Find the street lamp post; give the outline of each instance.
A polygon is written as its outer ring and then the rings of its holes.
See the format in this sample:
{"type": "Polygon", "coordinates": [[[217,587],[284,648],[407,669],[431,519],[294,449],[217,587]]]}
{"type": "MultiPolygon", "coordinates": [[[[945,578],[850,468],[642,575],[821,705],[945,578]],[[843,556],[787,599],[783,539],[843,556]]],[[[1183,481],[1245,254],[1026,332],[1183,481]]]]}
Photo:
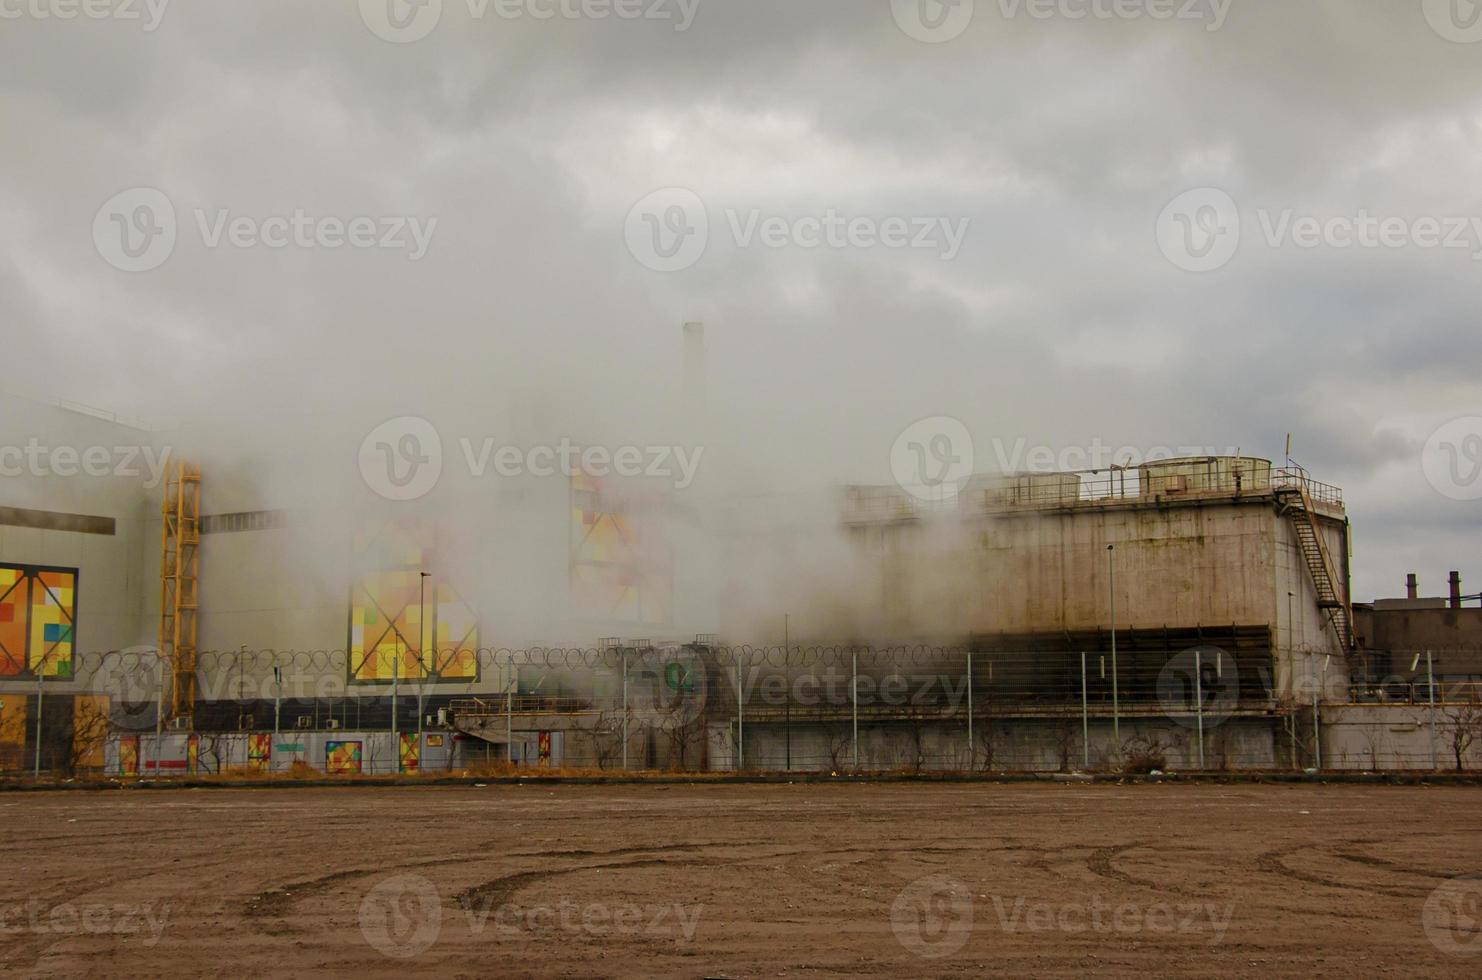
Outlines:
{"type": "Polygon", "coordinates": [[[1119,714],[1119,698],[1117,652],[1116,623],[1114,544],[1108,544],[1109,596],[1111,639],[1111,650],[1114,742],[1115,750],[1120,757],[1121,749],[1119,714]]]}
{"type": "MultiPolygon", "coordinates": [[[[418,685],[418,707],[417,734],[419,757],[422,738],[425,695],[425,686],[430,670],[425,659],[425,650],[427,634],[427,626],[425,600],[425,581],[431,574],[422,570],[419,574],[419,648],[418,662],[421,672],[418,685]]],[[[435,645],[436,639],[434,634],[434,665],[436,654],[435,645]]]]}
{"type": "Polygon", "coordinates": [[[785,708],[785,767],[788,772],[791,768],[791,698],[790,675],[790,653],[789,614],[784,614],[784,650],[785,708]]]}

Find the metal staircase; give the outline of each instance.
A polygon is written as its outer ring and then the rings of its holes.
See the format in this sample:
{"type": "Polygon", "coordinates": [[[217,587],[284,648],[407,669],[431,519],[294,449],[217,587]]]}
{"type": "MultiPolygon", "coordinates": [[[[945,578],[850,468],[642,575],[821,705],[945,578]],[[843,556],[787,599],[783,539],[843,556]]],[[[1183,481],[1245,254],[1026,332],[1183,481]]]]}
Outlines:
{"type": "Polygon", "coordinates": [[[1277,484],[1274,489],[1276,499],[1292,522],[1298,544],[1315,587],[1318,607],[1324,611],[1345,653],[1353,650],[1352,615],[1348,597],[1339,585],[1339,579],[1325,540],[1320,530],[1307,480],[1294,476],[1277,484]]]}

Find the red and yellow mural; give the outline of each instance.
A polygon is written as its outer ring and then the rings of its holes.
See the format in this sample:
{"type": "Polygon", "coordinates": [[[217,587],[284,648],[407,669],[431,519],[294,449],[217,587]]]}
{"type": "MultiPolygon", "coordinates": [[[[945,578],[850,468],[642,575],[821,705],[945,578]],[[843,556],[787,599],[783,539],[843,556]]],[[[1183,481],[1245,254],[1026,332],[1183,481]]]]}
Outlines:
{"type": "Polygon", "coordinates": [[[399,757],[400,773],[415,772],[419,769],[420,761],[420,755],[419,736],[415,733],[401,733],[399,737],[400,742],[399,757]]]}
{"type": "Polygon", "coordinates": [[[672,621],[673,557],[663,524],[664,500],[654,495],[617,494],[609,481],[578,473],[571,480],[570,571],[570,596],[574,615],[580,618],[663,625],[672,621]]]}
{"type": "Polygon", "coordinates": [[[326,772],[330,774],[353,774],[362,772],[362,741],[328,741],[326,745],[326,772]]]}
{"type": "Polygon", "coordinates": [[[355,566],[360,571],[352,588],[349,631],[349,675],[352,682],[386,682],[393,679],[471,682],[479,677],[477,659],[478,617],[450,582],[441,576],[433,547],[423,543],[435,541],[435,529],[425,522],[391,521],[357,540],[355,566]]]}
{"type": "Polygon", "coordinates": [[[0,677],[37,676],[65,679],[72,677],[76,637],[77,570],[4,564],[0,564],[0,677]]]}
{"type": "Polygon", "coordinates": [[[272,733],[251,733],[248,737],[248,744],[247,767],[250,772],[269,772],[271,758],[272,744],[272,733]]]}

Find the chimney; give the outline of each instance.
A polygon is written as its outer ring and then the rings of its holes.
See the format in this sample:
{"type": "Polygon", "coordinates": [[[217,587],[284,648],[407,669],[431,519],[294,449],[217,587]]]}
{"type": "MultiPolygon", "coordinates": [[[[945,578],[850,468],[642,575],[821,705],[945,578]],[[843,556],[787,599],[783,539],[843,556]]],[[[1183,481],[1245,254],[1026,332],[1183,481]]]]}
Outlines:
{"type": "Polygon", "coordinates": [[[1449,579],[1450,587],[1450,607],[1454,609],[1460,609],[1462,604],[1461,597],[1461,577],[1459,571],[1451,571],[1449,579]]]}
{"type": "Polygon", "coordinates": [[[1413,600],[1418,599],[1418,581],[1416,573],[1407,573],[1407,579],[1406,586],[1408,599],[1413,600]]]}
{"type": "Polygon", "coordinates": [[[706,401],[705,392],[706,373],[705,358],[705,331],[703,323],[691,321],[683,324],[684,382],[687,410],[704,410],[706,401]]]}

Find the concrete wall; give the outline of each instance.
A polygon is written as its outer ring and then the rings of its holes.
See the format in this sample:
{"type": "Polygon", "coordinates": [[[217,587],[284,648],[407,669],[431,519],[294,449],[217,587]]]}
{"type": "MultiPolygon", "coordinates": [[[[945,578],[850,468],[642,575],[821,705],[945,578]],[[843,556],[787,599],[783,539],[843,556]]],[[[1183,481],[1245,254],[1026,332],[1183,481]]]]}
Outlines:
{"type": "MultiPolygon", "coordinates": [[[[1324,768],[1362,770],[1414,769],[1427,770],[1432,768],[1432,714],[1428,706],[1392,705],[1346,705],[1325,708],[1322,713],[1324,768]]],[[[1456,771],[1458,741],[1462,744],[1461,761],[1463,771],[1482,771],[1482,711],[1476,705],[1442,704],[1435,709],[1435,762],[1437,769],[1456,771]]]]}
{"type": "MultiPolygon", "coordinates": [[[[1072,512],[1000,513],[962,520],[950,513],[911,522],[858,526],[850,531],[872,570],[861,598],[878,610],[879,628],[888,635],[928,634],[960,639],[975,634],[1108,630],[1114,590],[1118,629],[1238,625],[1269,627],[1273,637],[1274,688],[1281,693],[1311,690],[1304,679],[1312,664],[1327,661],[1327,672],[1315,679],[1331,698],[1347,698],[1347,667],[1337,636],[1328,624],[1290,521],[1277,513],[1271,498],[1256,496],[1245,501],[1078,509],[1072,512]]],[[[1341,579],[1347,566],[1343,526],[1324,522],[1323,533],[1341,579]]]]}
{"type": "MultiPolygon", "coordinates": [[[[167,448],[154,436],[138,428],[88,414],[0,393],[0,507],[113,519],[112,535],[0,524],[0,562],[78,569],[76,649],[80,652],[124,649],[152,643],[158,627],[152,578],[157,582],[159,476],[167,448]]],[[[48,691],[86,694],[92,681],[80,657],[73,679],[47,681],[48,691]]],[[[0,695],[34,693],[35,680],[0,679],[0,695]]]]}

